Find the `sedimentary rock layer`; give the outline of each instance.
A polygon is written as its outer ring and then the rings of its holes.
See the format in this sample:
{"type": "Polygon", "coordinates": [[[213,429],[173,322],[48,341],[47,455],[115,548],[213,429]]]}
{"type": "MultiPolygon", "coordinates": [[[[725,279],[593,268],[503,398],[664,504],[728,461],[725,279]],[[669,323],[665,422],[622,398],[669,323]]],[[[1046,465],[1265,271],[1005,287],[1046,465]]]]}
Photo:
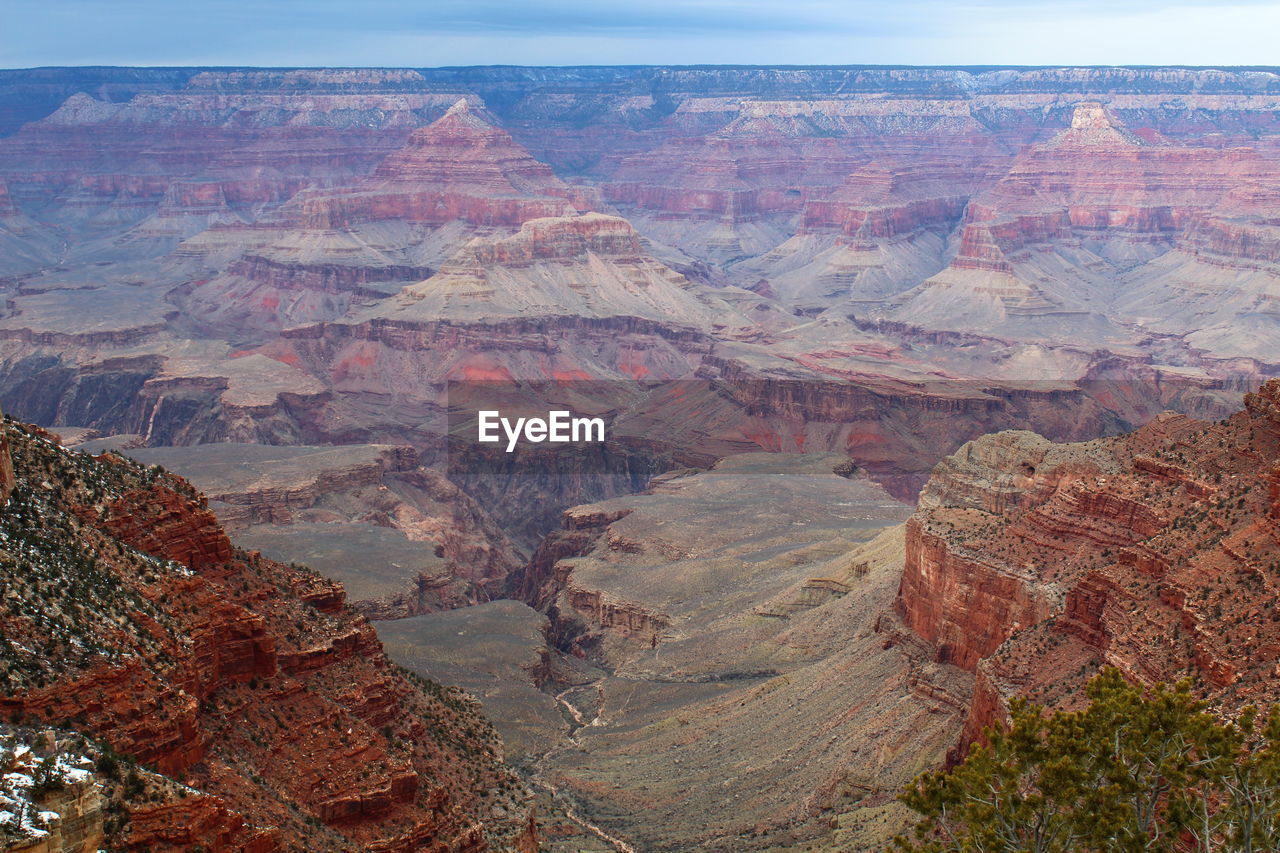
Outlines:
{"type": "Polygon", "coordinates": [[[1223,714],[1249,703],[1274,703],[1274,672],[1280,647],[1269,606],[1277,561],[1275,472],[1280,454],[1280,383],[1273,381],[1246,397],[1244,410],[1223,421],[1208,424],[1168,412],[1131,435],[1075,445],[1054,445],[1030,433],[1002,433],[973,442],[939,466],[907,528],[907,557],[896,608],[914,632],[934,645],[935,655],[976,673],[978,682],[965,735],[970,739],[1002,716],[1009,698],[1022,695],[1046,704],[1070,707],[1081,700],[1083,683],[1103,665],[1115,666],[1136,682],[1171,682],[1188,676],[1223,714]]]}
{"type": "Polygon", "coordinates": [[[193,844],[262,851],[302,846],[314,849],[408,851],[433,838],[453,850],[533,849],[517,795],[495,809],[480,794],[515,783],[500,757],[500,742],[468,701],[433,684],[409,681],[388,664],[370,624],[345,607],[342,589],[310,572],[234,549],[201,496],[182,480],[116,456],[93,457],[64,450],[47,437],[9,422],[4,427],[17,478],[4,513],[6,597],[1,705],[8,719],[76,728],[107,742],[119,753],[205,793],[163,806],[132,809],[125,850],[177,850],[193,844]]]}

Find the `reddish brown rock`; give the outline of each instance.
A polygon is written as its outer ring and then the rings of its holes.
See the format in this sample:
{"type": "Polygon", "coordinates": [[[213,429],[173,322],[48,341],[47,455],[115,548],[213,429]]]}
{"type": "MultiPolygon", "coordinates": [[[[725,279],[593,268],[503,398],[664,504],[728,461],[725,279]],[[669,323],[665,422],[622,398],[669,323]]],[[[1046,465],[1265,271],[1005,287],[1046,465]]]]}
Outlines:
{"type": "Polygon", "coordinates": [[[0,507],[7,501],[16,483],[7,436],[1,436],[0,441],[0,507]]]}
{"type": "Polygon", "coordinates": [[[947,545],[941,536],[923,532],[919,519],[912,519],[907,526],[906,566],[896,605],[897,612],[916,634],[934,644],[939,662],[950,663],[972,671],[980,660],[995,650],[1012,632],[1023,626],[1034,624],[1049,615],[1049,604],[1029,582],[1027,575],[1008,566],[974,558],[947,545]]]}
{"type": "Polygon", "coordinates": [[[169,488],[162,486],[155,488],[126,492],[110,505],[105,522],[106,529],[112,536],[154,556],[176,561],[196,570],[207,569],[230,560],[233,556],[230,542],[204,500],[183,496],[169,488]]]}
{"type": "Polygon", "coordinates": [[[1280,661],[1280,632],[1268,605],[1280,580],[1280,540],[1275,536],[1276,465],[1280,455],[1280,382],[1272,381],[1247,397],[1245,410],[1215,425],[1169,414],[1131,435],[1079,445],[1048,445],[1037,439],[1020,440],[1035,453],[993,452],[1001,444],[1016,449],[1010,435],[985,438],[940,466],[908,528],[907,560],[896,608],[916,633],[934,643],[937,653],[979,675],[965,735],[972,740],[989,724],[1003,718],[1009,698],[1020,695],[1052,706],[1073,707],[1082,701],[1084,682],[1103,665],[1113,665],[1135,682],[1170,682],[1186,677],[1224,714],[1248,704],[1276,702],[1274,674],[1280,661]]]}
{"type": "Polygon", "coordinates": [[[14,718],[20,719],[30,715],[46,721],[80,720],[88,731],[100,733],[118,750],[167,774],[181,774],[207,755],[207,743],[199,722],[198,701],[174,685],[167,684],[135,659],[118,666],[100,664],[79,675],[45,687],[0,697],[0,706],[14,718]]]}
{"type": "Polygon", "coordinates": [[[341,606],[341,591],[303,570],[234,551],[202,499],[185,481],[116,457],[72,455],[49,440],[7,425],[23,496],[6,507],[8,542],[22,541],[14,520],[36,511],[45,522],[38,540],[45,556],[5,580],[10,595],[0,621],[5,639],[36,655],[30,662],[10,654],[5,659],[0,708],[11,717],[75,727],[110,743],[116,750],[196,788],[197,795],[135,810],[121,849],[176,850],[193,848],[259,853],[292,846],[339,851],[422,849],[427,838],[442,851],[485,851],[492,844],[529,844],[520,798],[503,797],[506,818],[492,815],[481,794],[515,782],[500,760],[500,743],[469,701],[436,687],[435,694],[411,683],[390,666],[370,625],[341,606]]]}
{"type": "Polygon", "coordinates": [[[1079,231],[1100,230],[1140,235],[1174,232],[1186,226],[1198,212],[1213,207],[1246,176],[1251,181],[1264,181],[1275,169],[1253,149],[1186,148],[1138,138],[1099,104],[1086,102],[1076,106],[1071,127],[1029,152],[990,191],[977,198],[966,219],[972,222],[1018,222],[997,241],[1005,253],[1064,234],[1062,229],[1079,231]]]}
{"type": "Polygon", "coordinates": [[[221,798],[194,793],[179,800],[153,805],[128,807],[128,835],[120,842],[122,850],[155,853],[179,853],[199,848],[212,853],[275,853],[283,848],[278,830],[246,826],[242,815],[230,809],[221,798]]]}

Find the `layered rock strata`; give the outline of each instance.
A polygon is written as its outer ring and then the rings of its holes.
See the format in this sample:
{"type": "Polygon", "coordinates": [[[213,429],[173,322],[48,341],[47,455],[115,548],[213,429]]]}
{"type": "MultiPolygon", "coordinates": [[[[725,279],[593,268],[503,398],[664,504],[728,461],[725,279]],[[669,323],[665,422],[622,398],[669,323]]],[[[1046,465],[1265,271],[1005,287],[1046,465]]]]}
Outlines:
{"type": "Polygon", "coordinates": [[[1247,704],[1275,702],[1273,675],[1280,646],[1266,605],[1276,559],[1276,463],[1280,456],[1280,383],[1273,381],[1246,397],[1244,410],[1223,421],[1208,424],[1168,412],[1131,435],[1077,445],[1055,445],[1028,433],[1002,433],[971,443],[941,465],[922,494],[919,509],[907,526],[907,557],[895,608],[915,633],[933,644],[937,656],[978,674],[966,735],[970,740],[1002,716],[1011,697],[1024,696],[1049,705],[1071,707],[1081,700],[1083,683],[1102,666],[1115,666],[1134,682],[1170,682],[1189,677],[1221,713],[1230,713],[1247,704]]]}
{"type": "Polygon", "coordinates": [[[8,422],[5,427],[19,481],[3,513],[7,569],[1,706],[8,719],[65,725],[102,739],[119,753],[204,793],[196,798],[131,811],[124,849],[169,850],[200,844],[216,849],[271,850],[297,845],[334,850],[417,850],[429,839],[451,850],[533,849],[518,795],[480,795],[515,783],[501,760],[501,743],[467,700],[430,683],[409,681],[388,663],[370,625],[345,607],[341,588],[300,567],[290,567],[233,548],[203,498],[181,479],[116,457],[70,453],[48,439],[8,422]]]}

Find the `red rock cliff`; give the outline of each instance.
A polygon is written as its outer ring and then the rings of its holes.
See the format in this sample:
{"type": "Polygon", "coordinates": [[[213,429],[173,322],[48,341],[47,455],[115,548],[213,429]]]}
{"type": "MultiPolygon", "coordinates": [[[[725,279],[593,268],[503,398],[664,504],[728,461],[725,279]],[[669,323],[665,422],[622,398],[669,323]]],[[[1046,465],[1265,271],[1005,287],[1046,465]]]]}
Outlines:
{"type": "Polygon", "coordinates": [[[48,440],[7,424],[18,484],[2,518],[6,547],[16,556],[1,624],[0,708],[8,717],[71,726],[106,740],[122,753],[210,795],[134,813],[126,849],[274,850],[281,846],[340,851],[481,850],[531,845],[522,795],[483,793],[519,786],[500,760],[501,744],[470,702],[434,684],[410,682],[388,663],[370,625],[344,608],[333,585],[308,572],[234,550],[200,496],[178,478],[112,456],[95,459],[63,450],[48,440]]]}
{"type": "Polygon", "coordinates": [[[1131,435],[1076,445],[1053,445],[1028,434],[998,434],[970,444],[938,467],[908,528],[907,560],[896,606],[910,628],[935,644],[938,656],[979,674],[965,738],[970,740],[1003,715],[1009,699],[1018,694],[1049,705],[1069,707],[1081,700],[1083,683],[1103,665],[1116,666],[1132,680],[1149,683],[1190,677],[1224,713],[1248,703],[1273,703],[1278,697],[1275,676],[1280,669],[1280,625],[1272,620],[1270,603],[1280,582],[1280,381],[1273,380],[1246,398],[1244,411],[1214,425],[1167,413],[1131,435]]]}

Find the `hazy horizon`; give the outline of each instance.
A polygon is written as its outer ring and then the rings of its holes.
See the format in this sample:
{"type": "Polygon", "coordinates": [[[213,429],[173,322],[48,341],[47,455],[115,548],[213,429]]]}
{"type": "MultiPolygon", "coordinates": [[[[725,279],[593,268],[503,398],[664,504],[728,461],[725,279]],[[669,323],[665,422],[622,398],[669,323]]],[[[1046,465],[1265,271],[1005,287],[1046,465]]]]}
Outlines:
{"type": "Polygon", "coordinates": [[[128,68],[162,70],[179,69],[238,69],[268,71],[343,70],[399,70],[418,71],[482,69],[491,68],[572,70],[577,69],[630,68],[803,70],[846,69],[886,70],[910,69],[985,73],[1047,69],[1160,69],[1202,71],[1280,71],[1280,61],[1270,64],[1211,64],[1165,63],[1159,64],[1125,63],[1087,64],[1079,63],[1021,64],[999,64],[981,63],[959,64],[883,63],[805,63],[599,63],[565,64],[489,63],[466,65],[281,65],[251,64],[129,64],[115,63],[49,64],[34,66],[0,66],[0,71],[32,71],[44,69],[61,69],[128,68]]]}
{"type": "Polygon", "coordinates": [[[1276,64],[1272,34],[1280,29],[1280,2],[1207,3],[1200,0],[1160,3],[1137,0],[1060,0],[1037,4],[996,0],[956,4],[935,0],[906,0],[893,4],[823,0],[685,0],[625,0],[607,6],[583,0],[520,4],[506,0],[437,0],[427,7],[402,0],[369,0],[358,5],[330,0],[281,0],[268,6],[242,0],[204,0],[183,5],[146,0],[10,0],[7,25],[0,34],[0,67],[80,66],[391,67],[653,65],[1128,66],[1249,67],[1276,64]]]}

